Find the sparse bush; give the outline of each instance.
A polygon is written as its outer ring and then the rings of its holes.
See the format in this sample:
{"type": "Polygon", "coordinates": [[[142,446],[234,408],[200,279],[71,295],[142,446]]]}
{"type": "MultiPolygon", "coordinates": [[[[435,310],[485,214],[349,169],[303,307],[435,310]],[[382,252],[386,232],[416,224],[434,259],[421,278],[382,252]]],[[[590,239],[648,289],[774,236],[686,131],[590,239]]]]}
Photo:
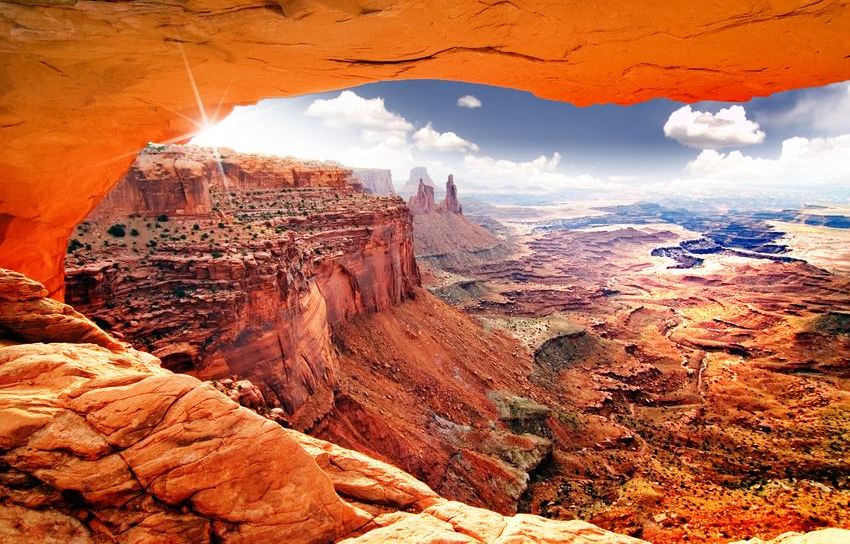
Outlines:
{"type": "Polygon", "coordinates": [[[79,240],[75,239],[71,239],[68,244],[67,249],[67,253],[72,253],[84,247],[84,246],[79,240]]]}
{"type": "Polygon", "coordinates": [[[134,237],[138,237],[140,233],[139,232],[136,228],[132,228],[130,231],[130,235],[134,237]]]}
{"type": "Polygon", "coordinates": [[[192,230],[196,231],[200,230],[200,228],[199,224],[194,224],[192,228],[192,230]]]}
{"type": "Polygon", "coordinates": [[[215,259],[222,257],[224,255],[219,251],[212,251],[211,254],[212,258],[215,259]]]}
{"type": "Polygon", "coordinates": [[[107,233],[114,237],[120,238],[126,236],[126,228],[124,224],[114,224],[107,229],[107,233]]]}
{"type": "Polygon", "coordinates": [[[169,218],[167,214],[162,214],[158,216],[157,215],[156,221],[159,222],[168,222],[169,218]]]}

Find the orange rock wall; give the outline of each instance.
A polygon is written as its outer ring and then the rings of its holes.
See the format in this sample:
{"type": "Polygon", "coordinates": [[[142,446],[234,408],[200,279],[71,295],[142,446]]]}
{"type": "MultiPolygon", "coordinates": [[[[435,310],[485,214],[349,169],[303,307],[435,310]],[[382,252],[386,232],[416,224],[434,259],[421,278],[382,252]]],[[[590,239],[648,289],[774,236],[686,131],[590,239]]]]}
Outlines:
{"type": "Polygon", "coordinates": [[[202,128],[204,121],[222,118],[233,106],[266,98],[337,89],[376,80],[434,78],[492,84],[528,90],[544,98],[563,100],[582,105],[607,102],[627,104],[662,96],[685,101],[708,99],[741,100],[778,91],[850,79],[850,7],[842,0],[810,2],[799,0],[700,3],[687,0],[604,3],[548,0],[531,4],[466,0],[415,1],[411,0],[315,1],[191,0],[179,4],[122,2],[5,2],[0,5],[0,41],[3,53],[0,74],[0,264],[44,280],[53,296],[62,297],[62,254],[70,232],[122,176],[140,148],[150,141],[178,140],[202,128]]]}
{"type": "Polygon", "coordinates": [[[351,171],[331,166],[228,152],[219,153],[224,175],[210,150],[191,146],[172,146],[142,153],[127,175],[88,218],[85,228],[100,231],[115,223],[150,225],[158,243],[153,249],[137,242],[139,237],[93,239],[82,260],[69,256],[67,300],[110,329],[143,346],[161,358],[167,368],[209,380],[236,376],[253,380],[272,404],[283,407],[291,425],[304,429],[332,408],[338,363],[330,338],[331,327],[362,313],[384,310],[408,298],[420,280],[413,252],[412,218],[400,199],[360,196],[345,184],[351,171]],[[137,214],[169,215],[167,222],[150,218],[130,223],[137,214]],[[186,202],[197,203],[188,217],[186,202]],[[186,199],[186,187],[198,188],[186,199]]]}

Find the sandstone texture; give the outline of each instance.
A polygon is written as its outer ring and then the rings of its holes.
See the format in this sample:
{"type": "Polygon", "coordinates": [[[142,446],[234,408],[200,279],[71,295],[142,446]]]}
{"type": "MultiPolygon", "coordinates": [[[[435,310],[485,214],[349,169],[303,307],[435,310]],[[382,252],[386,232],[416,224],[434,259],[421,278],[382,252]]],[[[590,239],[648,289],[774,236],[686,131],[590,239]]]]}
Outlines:
{"type": "Polygon", "coordinates": [[[682,100],[742,100],[779,91],[850,79],[850,8],[839,0],[696,3],[692,1],[607,3],[550,1],[533,3],[442,0],[424,3],[411,0],[326,1],[191,0],[180,4],[167,3],[17,0],[0,3],[3,52],[0,129],[0,264],[41,279],[53,296],[62,298],[62,253],[71,232],[123,174],[147,141],[177,141],[225,115],[233,105],[345,87],[377,80],[435,78],[506,86],[581,105],[606,102],[626,104],[661,97],[682,100]]]}
{"type": "MultiPolygon", "coordinates": [[[[524,367],[527,361],[516,359],[516,344],[488,333],[417,286],[420,278],[412,254],[412,218],[398,197],[365,196],[347,185],[294,186],[290,170],[311,167],[292,162],[192,147],[150,145],[113,192],[123,197],[128,185],[140,193],[137,201],[161,203],[156,207],[131,208],[118,198],[108,197],[74,233],[67,260],[67,299],[111,332],[154,353],[168,369],[206,379],[229,398],[272,419],[398,464],[447,497],[513,514],[533,474],[551,450],[544,423],[514,432],[487,393],[491,388],[518,390],[524,382],[513,372],[510,380],[488,383],[472,376],[498,374],[497,368],[524,367]],[[180,194],[189,182],[209,204],[208,214],[187,214],[172,205],[175,199],[155,199],[149,195],[180,194]],[[265,164],[269,172],[252,168],[252,179],[263,179],[261,187],[215,166],[227,159],[231,173],[245,170],[239,165],[265,164]],[[469,376],[467,387],[444,376],[461,370],[469,376]],[[182,178],[173,175],[173,164],[193,165],[182,178]],[[481,354],[476,362],[466,360],[470,348],[481,354]],[[274,173],[280,174],[279,188],[270,181],[274,173]],[[416,323],[417,334],[398,334],[409,329],[416,323]],[[447,403],[442,396],[450,392],[455,400],[447,403]]],[[[311,180],[340,179],[337,167],[313,165],[311,180]]],[[[441,209],[426,215],[458,219],[463,216],[441,209]]]]}
{"type": "Polygon", "coordinates": [[[424,180],[420,179],[416,192],[408,201],[408,206],[413,214],[425,214],[435,212],[437,207],[435,203],[434,187],[425,183],[424,180]]]}
{"type": "Polygon", "coordinates": [[[420,279],[414,258],[410,215],[400,198],[363,195],[347,183],[351,172],[340,167],[185,146],[149,146],[114,190],[76,230],[69,249],[67,264],[68,300],[110,330],[156,354],[169,369],[206,379],[247,378],[259,387],[270,407],[283,407],[291,424],[304,429],[331,408],[338,362],[330,339],[331,327],[358,314],[383,310],[411,296],[420,279]],[[187,198],[186,186],[195,187],[193,197],[187,198]],[[202,207],[185,204],[189,201],[207,203],[202,207]]]}
{"type": "Polygon", "coordinates": [[[112,338],[93,323],[70,308],[58,315],[43,286],[17,273],[0,268],[0,499],[0,540],[11,544],[39,542],[75,543],[332,542],[511,542],[638,543],[636,539],[611,533],[582,522],[558,522],[527,515],[509,517],[443,499],[425,485],[395,467],[283,427],[239,405],[211,385],[161,368],[157,359],[112,338]],[[37,344],[24,339],[34,318],[52,325],[37,344]],[[9,306],[31,303],[28,320],[9,306]],[[81,342],[81,330],[90,330],[81,342]]]}

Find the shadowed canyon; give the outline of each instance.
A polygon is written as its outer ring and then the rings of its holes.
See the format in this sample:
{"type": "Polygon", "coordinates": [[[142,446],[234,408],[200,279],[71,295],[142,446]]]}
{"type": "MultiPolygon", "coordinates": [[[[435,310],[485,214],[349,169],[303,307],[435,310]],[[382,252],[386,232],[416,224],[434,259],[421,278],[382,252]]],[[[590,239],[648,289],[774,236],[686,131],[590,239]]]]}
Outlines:
{"type": "Polygon", "coordinates": [[[75,543],[639,543],[836,544],[850,541],[850,97],[850,6],[841,0],[648,4],[644,3],[332,1],[198,1],[174,2],[0,1],[2,36],[0,145],[0,541],[75,543]]]}

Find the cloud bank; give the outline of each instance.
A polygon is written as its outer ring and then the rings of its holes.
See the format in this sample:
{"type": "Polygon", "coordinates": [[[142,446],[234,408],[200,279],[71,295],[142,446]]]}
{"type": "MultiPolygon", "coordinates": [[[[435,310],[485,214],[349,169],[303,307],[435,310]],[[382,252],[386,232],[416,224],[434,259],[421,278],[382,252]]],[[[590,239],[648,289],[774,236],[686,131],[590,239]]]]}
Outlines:
{"type": "Polygon", "coordinates": [[[363,138],[368,141],[376,142],[392,138],[405,138],[408,132],[413,129],[413,125],[402,116],[386,109],[383,98],[364,99],[352,91],[344,91],[334,99],[318,99],[313,101],[305,111],[305,115],[321,119],[328,126],[334,128],[350,128],[359,129],[363,138]]]}
{"type": "Polygon", "coordinates": [[[413,135],[413,140],[417,148],[423,150],[452,151],[479,151],[478,145],[460,137],[454,132],[447,132],[441,133],[435,130],[429,122],[426,126],[416,131],[413,135]]]}
{"type": "Polygon", "coordinates": [[[686,146],[701,149],[719,149],[729,147],[735,147],[763,143],[766,134],[759,129],[759,124],[747,118],[746,110],[742,106],[734,105],[728,108],[723,108],[715,114],[707,112],[695,111],[689,106],[684,106],[675,111],[670,115],[663,128],[665,136],[673,139],[686,146]]]}

